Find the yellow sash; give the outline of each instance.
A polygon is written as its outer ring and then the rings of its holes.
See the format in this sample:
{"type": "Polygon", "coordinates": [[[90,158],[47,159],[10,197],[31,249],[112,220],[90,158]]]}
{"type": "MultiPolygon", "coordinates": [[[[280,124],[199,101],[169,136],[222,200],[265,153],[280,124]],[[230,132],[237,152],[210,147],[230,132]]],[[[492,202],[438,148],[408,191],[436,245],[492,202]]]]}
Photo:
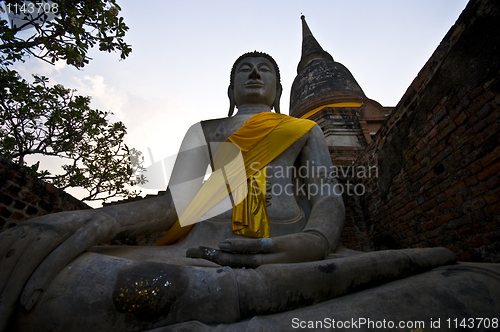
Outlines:
{"type": "Polygon", "coordinates": [[[351,107],[359,107],[363,105],[363,103],[361,102],[341,102],[343,103],[338,103],[325,105],[321,106],[310,111],[300,117],[302,119],[306,119],[315,114],[324,108],[328,107],[333,108],[340,107],[338,108],[351,107]]]}
{"type": "Polygon", "coordinates": [[[229,137],[226,141],[234,144],[223,144],[216,152],[214,158],[214,170],[210,177],[203,185],[195,197],[179,219],[155,245],[174,244],[187,235],[194,223],[198,221],[200,217],[219,203],[232,191],[234,200],[239,203],[233,208],[233,232],[242,235],[261,237],[269,237],[269,220],[265,206],[265,192],[266,166],[273,160],[304,135],[316,124],[311,120],[293,118],[286,115],[267,112],[263,112],[253,116],[239,129],[229,137]],[[244,163],[238,162],[240,153],[244,163]],[[246,194],[245,199],[241,197],[246,194]]]}

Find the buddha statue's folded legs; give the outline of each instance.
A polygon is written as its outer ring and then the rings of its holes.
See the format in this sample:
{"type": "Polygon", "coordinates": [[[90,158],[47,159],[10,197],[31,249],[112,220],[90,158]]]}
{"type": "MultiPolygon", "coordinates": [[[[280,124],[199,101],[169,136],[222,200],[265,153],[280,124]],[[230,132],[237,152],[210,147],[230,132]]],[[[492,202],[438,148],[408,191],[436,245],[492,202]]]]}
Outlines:
{"type": "MultiPolygon", "coordinates": [[[[196,320],[208,324],[236,322],[249,317],[285,311],[323,301],[375,283],[383,283],[424,271],[443,264],[454,262],[454,254],[443,248],[432,248],[362,253],[307,263],[263,265],[255,269],[235,269],[217,266],[210,267],[167,264],[156,261],[133,260],[94,252],[84,253],[65,267],[52,282],[34,308],[28,312],[19,305],[9,328],[13,331],[134,331],[164,326],[191,320],[196,320]]],[[[193,263],[206,264],[206,260],[192,259],[193,263]]],[[[176,250],[173,246],[170,257],[176,250]]],[[[164,247],[156,250],[170,250],[164,247]]]]}

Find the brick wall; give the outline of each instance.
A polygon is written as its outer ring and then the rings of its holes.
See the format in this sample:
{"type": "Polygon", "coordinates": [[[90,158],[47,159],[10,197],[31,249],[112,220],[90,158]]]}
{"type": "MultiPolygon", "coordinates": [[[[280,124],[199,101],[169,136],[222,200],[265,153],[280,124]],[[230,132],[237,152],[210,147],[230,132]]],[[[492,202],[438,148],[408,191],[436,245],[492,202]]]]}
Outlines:
{"type": "MultiPolygon", "coordinates": [[[[336,178],[340,186],[344,203],[346,216],[343,229],[340,240],[342,245],[351,249],[363,251],[372,251],[373,247],[371,239],[372,233],[372,226],[370,222],[369,211],[364,208],[366,199],[372,197],[374,191],[363,183],[361,183],[364,187],[362,195],[357,195],[354,186],[360,182],[352,172],[356,165],[343,167],[343,172],[338,170],[336,178]]],[[[340,167],[336,169],[340,170],[340,167]]]]}
{"type": "Polygon", "coordinates": [[[6,229],[14,226],[18,223],[35,217],[51,213],[72,210],[89,209],[91,207],[63,191],[51,185],[40,180],[25,170],[7,160],[0,158],[0,232],[6,229]]]}
{"type": "Polygon", "coordinates": [[[500,36],[500,2],[493,0],[479,0],[470,2],[460,17],[415,79],[401,100],[375,137],[355,162],[360,166],[377,165],[379,169],[379,178],[359,179],[360,183],[367,185],[367,194],[354,201],[347,201],[350,212],[359,209],[365,211],[362,220],[357,222],[364,231],[356,233],[357,242],[350,239],[348,247],[382,249],[387,248],[444,246],[454,251],[460,260],[487,261],[500,262],[500,130],[500,36]],[[360,245],[368,241],[371,245],[360,245]]]}

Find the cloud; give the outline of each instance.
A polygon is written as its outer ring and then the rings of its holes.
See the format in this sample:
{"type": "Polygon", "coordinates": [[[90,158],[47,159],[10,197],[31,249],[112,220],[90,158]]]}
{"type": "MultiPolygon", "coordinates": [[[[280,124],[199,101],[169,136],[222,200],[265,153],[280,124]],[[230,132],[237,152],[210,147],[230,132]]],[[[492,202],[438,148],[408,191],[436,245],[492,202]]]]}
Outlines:
{"type": "Polygon", "coordinates": [[[81,78],[74,77],[74,79],[77,83],[76,89],[78,94],[83,95],[87,95],[92,97],[92,107],[106,111],[112,111],[116,117],[123,121],[126,117],[124,110],[124,106],[127,102],[127,95],[123,92],[117,90],[106,84],[103,76],[98,75],[92,76],[86,75],[81,78]]]}
{"type": "Polygon", "coordinates": [[[48,63],[35,58],[28,58],[24,63],[18,62],[12,67],[17,70],[22,77],[30,81],[32,74],[37,74],[49,77],[54,84],[56,84],[54,77],[61,73],[67,66],[65,61],[61,60],[57,61],[53,64],[48,63]]]}

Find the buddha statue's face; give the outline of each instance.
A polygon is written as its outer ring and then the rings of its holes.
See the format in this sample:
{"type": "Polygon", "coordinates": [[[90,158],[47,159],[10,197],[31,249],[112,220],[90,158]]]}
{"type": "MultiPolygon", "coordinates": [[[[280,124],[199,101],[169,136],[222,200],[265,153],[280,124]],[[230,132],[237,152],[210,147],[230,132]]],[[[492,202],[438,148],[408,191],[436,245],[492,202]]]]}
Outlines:
{"type": "Polygon", "coordinates": [[[234,76],[234,97],[237,106],[248,104],[263,104],[271,107],[274,102],[276,94],[277,86],[276,70],[270,61],[263,57],[246,57],[239,62],[236,68],[234,76]]]}

